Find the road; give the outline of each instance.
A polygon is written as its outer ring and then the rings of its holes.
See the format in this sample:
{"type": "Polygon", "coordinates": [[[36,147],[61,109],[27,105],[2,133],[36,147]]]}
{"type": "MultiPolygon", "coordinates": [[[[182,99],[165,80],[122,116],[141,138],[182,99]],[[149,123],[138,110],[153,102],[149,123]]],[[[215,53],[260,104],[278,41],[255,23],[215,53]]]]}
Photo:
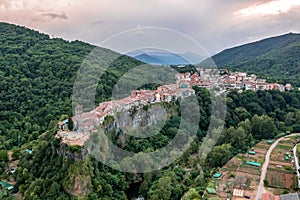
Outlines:
{"type": "Polygon", "coordinates": [[[300,188],[300,175],[299,168],[300,170],[297,154],[296,156],[297,145],[295,145],[295,147],[293,149],[294,159],[296,168],[296,172],[298,177],[298,188],[300,188]]]}
{"type": "Polygon", "coordinates": [[[257,192],[255,199],[256,200],[261,200],[262,196],[262,193],[266,191],[264,187],[264,183],[263,182],[265,179],[267,171],[267,168],[269,164],[270,156],[271,154],[273,149],[275,148],[279,141],[286,137],[290,137],[292,136],[299,135],[299,133],[295,133],[293,134],[289,134],[291,135],[284,136],[278,139],[272,144],[267,152],[267,153],[265,157],[265,161],[262,168],[261,173],[260,182],[258,187],[257,192]]]}

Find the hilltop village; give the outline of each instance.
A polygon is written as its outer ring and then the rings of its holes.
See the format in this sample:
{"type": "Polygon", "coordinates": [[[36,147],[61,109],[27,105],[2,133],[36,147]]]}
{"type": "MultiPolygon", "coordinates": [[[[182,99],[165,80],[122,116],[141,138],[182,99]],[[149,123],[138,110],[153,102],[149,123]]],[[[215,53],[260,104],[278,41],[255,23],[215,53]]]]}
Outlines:
{"type": "Polygon", "coordinates": [[[208,89],[218,88],[222,88],[224,92],[233,89],[237,89],[241,91],[244,90],[251,90],[255,91],[260,90],[278,90],[282,92],[285,91],[289,91],[293,89],[291,84],[282,85],[277,83],[267,83],[265,79],[260,79],[254,74],[249,75],[245,72],[235,72],[229,73],[228,69],[211,69],[197,68],[198,72],[191,75],[190,73],[180,74],[176,75],[177,81],[181,82],[182,81],[186,81],[187,85],[193,86],[204,87],[208,89]]]}
{"type": "Polygon", "coordinates": [[[71,145],[83,146],[88,139],[91,132],[97,132],[96,127],[100,125],[104,122],[106,116],[112,116],[119,112],[129,111],[134,108],[149,104],[152,104],[162,102],[170,102],[181,98],[185,98],[195,94],[195,92],[192,88],[193,86],[206,88],[209,89],[219,88],[218,94],[234,89],[238,89],[241,93],[244,90],[251,90],[255,91],[260,90],[271,90],[288,91],[293,89],[291,84],[282,85],[275,83],[267,83],[265,79],[258,79],[256,75],[253,74],[249,75],[245,72],[238,72],[230,73],[225,69],[209,69],[197,68],[197,72],[193,73],[180,73],[175,75],[176,83],[167,85],[160,86],[155,90],[136,90],[132,91],[130,96],[119,100],[114,100],[100,103],[96,108],[89,112],[83,112],[82,106],[78,105],[75,109],[75,115],[72,119],[74,126],[73,130],[68,130],[68,120],[58,122],[59,130],[56,136],[62,138],[62,142],[71,145]]]}

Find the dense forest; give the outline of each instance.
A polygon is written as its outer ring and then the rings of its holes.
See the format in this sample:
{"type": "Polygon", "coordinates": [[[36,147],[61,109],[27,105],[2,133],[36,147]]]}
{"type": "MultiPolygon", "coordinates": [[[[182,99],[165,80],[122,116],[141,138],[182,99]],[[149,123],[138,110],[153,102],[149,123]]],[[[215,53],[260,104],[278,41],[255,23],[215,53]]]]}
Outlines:
{"type": "MultiPolygon", "coordinates": [[[[270,38],[266,39],[256,42],[248,44],[225,50],[211,57],[218,67],[227,68],[233,71],[238,70],[256,74],[262,78],[266,78],[269,82],[287,83],[291,83],[295,86],[300,87],[300,61],[299,57],[300,53],[300,34],[291,33],[284,35],[270,38]]],[[[208,61],[204,61],[199,65],[207,66],[208,61]]]]}
{"type": "MultiPolygon", "coordinates": [[[[0,88],[0,132],[1,136],[0,143],[0,147],[4,149],[9,149],[17,145],[21,145],[34,139],[49,128],[52,128],[62,114],[69,114],[71,110],[71,96],[76,74],[85,57],[91,52],[94,46],[77,41],[71,42],[55,38],[51,40],[48,36],[25,28],[3,23],[0,26],[0,88]]],[[[97,48],[108,59],[114,56],[118,58],[111,66],[111,72],[107,72],[102,78],[102,83],[99,83],[97,101],[103,101],[111,94],[112,86],[125,71],[141,63],[126,56],[122,56],[109,50],[97,48]],[[123,65],[116,72],[115,68],[120,66],[120,62],[123,65]]]]}
{"type": "MultiPolygon", "coordinates": [[[[70,42],[57,38],[51,39],[46,35],[19,26],[1,23],[0,28],[0,82],[0,164],[1,180],[7,180],[8,176],[5,170],[8,159],[8,151],[12,151],[12,160],[21,160],[14,175],[16,182],[13,191],[9,194],[0,192],[0,199],[14,199],[14,194],[18,193],[23,199],[129,199],[141,195],[146,199],[156,200],[161,199],[199,199],[207,185],[207,181],[218,168],[224,164],[233,156],[240,152],[245,152],[260,140],[274,138],[286,132],[300,131],[300,93],[296,91],[287,92],[271,91],[245,91],[241,93],[234,91],[228,93],[226,99],[227,105],[225,123],[225,128],[217,127],[211,133],[221,131],[221,135],[218,139],[216,145],[208,155],[199,154],[200,148],[207,133],[210,121],[215,116],[211,116],[211,105],[214,100],[207,89],[194,87],[200,109],[200,120],[198,126],[197,136],[183,156],[172,164],[158,171],[143,174],[119,172],[104,165],[92,156],[84,155],[84,150],[76,146],[72,147],[61,145],[60,140],[54,137],[57,130],[57,121],[64,115],[71,115],[71,95],[76,73],[84,59],[94,47],[79,41],[70,42]],[[25,153],[24,149],[32,149],[32,153],[25,153]]],[[[135,152],[159,149],[173,138],[181,122],[178,102],[166,105],[174,112],[159,132],[147,140],[128,137],[124,149],[135,152]]],[[[121,56],[109,50],[99,48],[100,53],[108,57],[119,57],[110,66],[97,86],[96,102],[108,100],[114,85],[125,72],[143,63],[126,56],[121,56]]],[[[180,72],[195,70],[193,66],[182,67],[180,72]]],[[[155,87],[151,84],[144,87],[149,88],[155,87]]]]}

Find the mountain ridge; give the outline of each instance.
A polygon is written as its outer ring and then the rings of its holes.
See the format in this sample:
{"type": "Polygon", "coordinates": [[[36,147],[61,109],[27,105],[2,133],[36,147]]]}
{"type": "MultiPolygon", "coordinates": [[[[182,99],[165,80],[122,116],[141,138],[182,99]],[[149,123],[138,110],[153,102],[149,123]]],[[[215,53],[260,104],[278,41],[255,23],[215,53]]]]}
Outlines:
{"type": "MultiPolygon", "coordinates": [[[[236,62],[240,62],[247,59],[253,58],[262,54],[267,53],[271,51],[275,48],[281,48],[293,42],[298,41],[300,40],[300,34],[296,33],[289,33],[281,35],[267,38],[266,38],[253,42],[248,43],[230,48],[227,48],[211,57],[214,61],[216,65],[222,67],[236,62]],[[246,56],[242,56],[241,58],[236,54],[243,54],[241,53],[245,53],[249,54],[246,56]],[[249,51],[249,47],[251,48],[255,47],[256,51],[249,51]],[[273,42],[273,45],[269,45],[272,44],[273,42]]],[[[207,64],[207,60],[205,60],[200,64],[205,66],[207,64]]]]}
{"type": "Polygon", "coordinates": [[[149,64],[168,65],[185,65],[196,64],[200,62],[200,61],[204,59],[199,55],[195,53],[191,52],[181,53],[177,53],[167,52],[161,51],[163,52],[157,51],[141,51],[139,52],[130,53],[132,54],[130,56],[136,59],[149,64]]]}

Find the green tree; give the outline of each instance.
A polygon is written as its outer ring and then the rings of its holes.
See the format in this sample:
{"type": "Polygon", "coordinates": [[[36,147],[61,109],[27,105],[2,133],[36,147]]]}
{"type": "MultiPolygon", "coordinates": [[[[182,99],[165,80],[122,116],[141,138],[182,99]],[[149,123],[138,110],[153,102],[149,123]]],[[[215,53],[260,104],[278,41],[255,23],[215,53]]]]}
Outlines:
{"type": "Polygon", "coordinates": [[[295,122],[296,124],[300,124],[300,110],[297,110],[295,113],[295,122]]]}
{"type": "Polygon", "coordinates": [[[68,128],[69,130],[73,130],[74,125],[73,122],[71,112],[68,116],[68,128]]]}
{"type": "Polygon", "coordinates": [[[150,173],[144,173],[143,178],[144,176],[144,179],[142,183],[139,188],[139,193],[145,195],[146,195],[148,190],[151,183],[152,178],[152,174],[150,173]]]}
{"type": "Polygon", "coordinates": [[[251,127],[252,127],[251,129],[254,137],[256,138],[260,138],[261,126],[261,117],[257,116],[259,115],[254,115],[251,120],[251,127]]]}
{"type": "Polygon", "coordinates": [[[185,200],[200,200],[201,198],[201,197],[198,192],[197,192],[195,188],[190,188],[187,193],[186,193],[182,199],[185,200]]]}
{"type": "Polygon", "coordinates": [[[153,200],[167,200],[171,199],[172,187],[172,182],[171,177],[167,176],[164,176],[160,178],[156,184],[155,183],[152,189],[151,187],[150,194],[150,199],[153,200]]]}
{"type": "Polygon", "coordinates": [[[269,139],[274,137],[277,131],[277,129],[273,119],[266,115],[264,115],[260,118],[262,119],[260,130],[261,130],[261,135],[260,137],[264,139],[269,139]]]}
{"type": "Polygon", "coordinates": [[[15,159],[19,159],[20,155],[21,155],[20,148],[16,147],[13,147],[12,152],[12,159],[17,160],[15,159]]]}
{"type": "Polygon", "coordinates": [[[7,162],[9,159],[8,155],[8,151],[6,150],[0,150],[0,162],[7,162]]]}
{"type": "Polygon", "coordinates": [[[215,146],[212,150],[207,156],[207,164],[211,167],[220,167],[224,165],[225,163],[229,161],[229,160],[232,156],[232,146],[229,144],[224,144],[220,146],[215,146]]]}
{"type": "Polygon", "coordinates": [[[242,127],[238,127],[234,132],[233,138],[234,140],[233,146],[237,147],[235,148],[244,149],[246,146],[246,137],[247,137],[245,129],[242,127]]]}
{"type": "Polygon", "coordinates": [[[285,124],[288,126],[289,126],[293,125],[295,120],[294,113],[293,112],[289,112],[286,116],[285,120],[285,124]]]}

